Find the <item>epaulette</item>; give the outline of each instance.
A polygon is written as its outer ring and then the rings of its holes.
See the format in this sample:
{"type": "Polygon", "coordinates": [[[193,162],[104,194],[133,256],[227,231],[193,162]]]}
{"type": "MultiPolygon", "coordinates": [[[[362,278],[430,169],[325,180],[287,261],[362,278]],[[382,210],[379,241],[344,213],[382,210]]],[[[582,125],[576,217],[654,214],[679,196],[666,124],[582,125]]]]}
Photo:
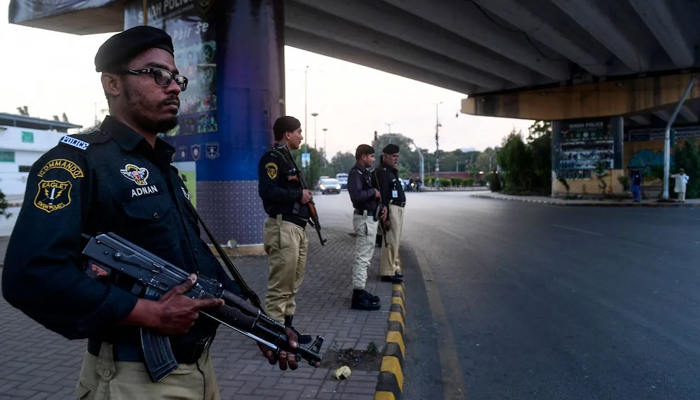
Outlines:
{"type": "Polygon", "coordinates": [[[64,145],[73,147],[86,151],[91,144],[101,143],[105,142],[109,140],[109,135],[105,132],[98,129],[92,132],[84,134],[66,135],[61,138],[58,145],[64,145]]]}

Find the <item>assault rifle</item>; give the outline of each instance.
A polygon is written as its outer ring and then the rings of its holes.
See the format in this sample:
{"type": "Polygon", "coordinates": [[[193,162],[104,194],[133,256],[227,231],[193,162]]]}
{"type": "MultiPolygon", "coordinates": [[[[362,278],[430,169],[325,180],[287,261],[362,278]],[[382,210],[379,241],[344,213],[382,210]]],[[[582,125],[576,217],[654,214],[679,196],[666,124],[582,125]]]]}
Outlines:
{"type": "MultiPolygon", "coordinates": [[[[310,223],[315,229],[318,235],[321,245],[324,246],[327,240],[322,237],[321,230],[321,226],[319,220],[318,214],[313,199],[310,202],[306,204],[308,206],[310,218],[310,223]]],[[[286,144],[283,147],[295,168],[298,172],[298,177],[301,184],[302,189],[310,190],[309,188],[302,170],[298,167],[294,158],[290,150],[286,144]]]]}
{"type": "MultiPolygon", "coordinates": [[[[149,300],[156,300],[175,286],[182,284],[190,274],[113,233],[106,233],[93,237],[85,236],[89,241],[82,253],[86,257],[85,272],[92,278],[108,284],[113,284],[125,289],[142,298],[149,300]]],[[[257,307],[247,302],[242,298],[224,289],[222,284],[215,280],[202,276],[198,276],[196,283],[185,295],[194,299],[221,298],[226,302],[221,308],[200,310],[201,314],[218,322],[278,352],[282,350],[295,354],[298,360],[305,359],[314,367],[321,361],[320,350],[324,339],[319,335],[309,347],[298,346],[295,350],[289,347],[284,325],[272,319],[257,307]]],[[[179,367],[170,346],[169,337],[141,327],[141,341],[146,366],[152,381],[158,382],[179,367]]]]}

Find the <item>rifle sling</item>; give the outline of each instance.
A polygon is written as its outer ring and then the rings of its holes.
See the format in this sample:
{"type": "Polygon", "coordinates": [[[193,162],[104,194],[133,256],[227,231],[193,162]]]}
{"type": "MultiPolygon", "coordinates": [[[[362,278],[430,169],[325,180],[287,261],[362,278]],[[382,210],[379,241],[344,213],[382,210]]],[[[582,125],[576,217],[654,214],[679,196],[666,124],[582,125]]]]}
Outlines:
{"type": "Polygon", "coordinates": [[[199,214],[191,203],[192,202],[186,201],[189,207],[204,230],[236,283],[238,284],[241,289],[242,293],[250,299],[251,303],[260,309],[262,309],[260,300],[256,293],[249,287],[219,244],[199,214]]]}

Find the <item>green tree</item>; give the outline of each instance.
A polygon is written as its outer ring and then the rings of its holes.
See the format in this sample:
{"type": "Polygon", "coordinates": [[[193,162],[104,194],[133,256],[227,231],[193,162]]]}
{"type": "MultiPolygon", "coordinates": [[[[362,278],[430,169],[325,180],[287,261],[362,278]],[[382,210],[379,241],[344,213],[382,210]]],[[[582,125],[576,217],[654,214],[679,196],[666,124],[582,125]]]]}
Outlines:
{"type": "Polygon", "coordinates": [[[325,170],[322,174],[327,176],[332,177],[339,173],[349,173],[350,169],[353,167],[356,162],[355,158],[353,153],[348,152],[338,152],[333,157],[325,170]]]}
{"type": "Polygon", "coordinates": [[[371,143],[376,152],[376,165],[379,165],[381,153],[383,148],[390,143],[395,144],[399,146],[399,171],[403,170],[409,172],[419,172],[420,168],[419,156],[417,152],[411,151],[412,143],[411,139],[401,134],[386,134],[380,136],[371,143]]]}
{"type": "Polygon", "coordinates": [[[308,152],[310,153],[310,165],[305,168],[302,167],[301,157],[302,149],[294,150],[293,149],[292,153],[295,159],[296,164],[303,172],[306,179],[306,183],[312,191],[321,176],[321,159],[322,155],[317,149],[313,148],[308,148],[308,152]]]}

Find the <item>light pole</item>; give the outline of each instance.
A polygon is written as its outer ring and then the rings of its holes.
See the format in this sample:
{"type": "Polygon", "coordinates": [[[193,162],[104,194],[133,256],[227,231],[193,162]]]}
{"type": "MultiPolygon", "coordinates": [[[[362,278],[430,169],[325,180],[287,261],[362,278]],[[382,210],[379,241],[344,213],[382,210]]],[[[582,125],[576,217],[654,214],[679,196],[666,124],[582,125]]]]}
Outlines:
{"type": "Polygon", "coordinates": [[[316,118],[319,114],[317,113],[313,113],[311,114],[314,118],[314,148],[317,149],[316,132],[316,118]]]}
{"type": "Polygon", "coordinates": [[[327,155],[326,133],[328,129],[327,128],[323,128],[324,136],[324,148],[323,146],[324,152],[323,150],[324,160],[325,158],[326,153],[327,155]]]}
{"type": "MultiPolygon", "coordinates": [[[[309,66],[307,65],[304,72],[305,76],[304,83],[305,83],[304,108],[304,133],[308,135],[307,124],[307,118],[308,114],[307,109],[307,104],[308,84],[307,86],[308,78],[307,80],[308,74],[308,70],[309,66]]],[[[308,140],[305,140],[305,151],[303,152],[308,152],[308,140]]]]}
{"type": "Polygon", "coordinates": [[[384,124],[388,126],[388,133],[391,134],[391,127],[392,123],[386,123],[384,124]]]}
{"type": "Polygon", "coordinates": [[[436,177],[435,178],[434,187],[439,187],[439,182],[438,184],[439,178],[439,127],[441,127],[439,120],[439,112],[438,114],[439,105],[443,103],[441,102],[436,103],[436,123],[435,127],[436,135],[435,133],[436,147],[436,154],[435,173],[436,177]]]}

